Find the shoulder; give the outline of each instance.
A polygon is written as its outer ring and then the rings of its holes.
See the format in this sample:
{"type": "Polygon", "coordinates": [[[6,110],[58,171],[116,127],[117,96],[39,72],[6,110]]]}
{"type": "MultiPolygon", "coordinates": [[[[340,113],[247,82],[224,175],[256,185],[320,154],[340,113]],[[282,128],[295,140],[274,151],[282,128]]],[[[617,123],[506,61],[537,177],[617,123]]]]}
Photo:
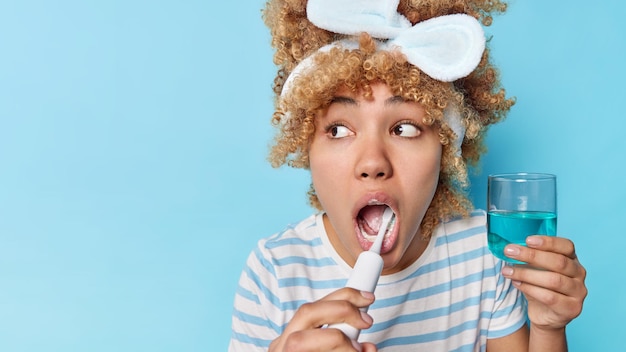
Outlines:
{"type": "Polygon", "coordinates": [[[474,209],[468,217],[458,217],[448,220],[442,224],[446,227],[447,233],[452,233],[461,232],[470,229],[486,229],[486,221],[487,215],[485,211],[480,209],[474,209]]]}
{"type": "Polygon", "coordinates": [[[442,223],[436,232],[436,237],[435,248],[445,256],[449,256],[454,261],[464,265],[472,263],[473,270],[483,270],[487,276],[494,275],[499,265],[498,261],[490,252],[488,248],[487,233],[487,213],[483,210],[473,210],[469,217],[458,218],[442,223]]]}
{"type": "Polygon", "coordinates": [[[486,226],[487,216],[485,210],[473,210],[468,217],[458,217],[442,223],[437,232],[438,234],[438,241],[445,241],[449,243],[460,241],[463,242],[470,240],[484,241],[486,245],[486,226]]]}
{"type": "Polygon", "coordinates": [[[271,287],[275,295],[288,302],[285,309],[292,309],[305,302],[316,300],[344,285],[346,278],[342,270],[337,270],[337,263],[329,253],[322,238],[324,232],[321,214],[314,214],[298,223],[289,227],[274,235],[259,241],[257,246],[250,255],[246,268],[255,282],[262,282],[264,286],[271,287]]]}
{"type": "Polygon", "coordinates": [[[308,267],[325,267],[336,264],[329,256],[322,237],[324,233],[323,225],[320,214],[314,214],[299,222],[288,226],[281,231],[269,237],[259,240],[248,259],[248,266],[256,271],[260,269],[267,271],[277,277],[294,275],[299,270],[304,270],[308,267]]]}
{"type": "Polygon", "coordinates": [[[266,282],[267,287],[278,285],[276,281],[285,275],[285,270],[294,267],[290,264],[307,263],[311,258],[315,258],[315,248],[321,244],[320,236],[316,236],[316,216],[312,215],[294,225],[289,225],[281,231],[270,236],[259,240],[248,256],[244,270],[244,275],[255,282],[266,282]],[[274,281],[274,285],[269,283],[274,281]]]}
{"type": "Polygon", "coordinates": [[[282,230],[269,237],[259,240],[257,244],[257,249],[272,256],[280,256],[282,252],[293,253],[294,248],[309,248],[321,245],[320,230],[320,226],[317,215],[313,214],[297,223],[289,225],[282,230]]]}

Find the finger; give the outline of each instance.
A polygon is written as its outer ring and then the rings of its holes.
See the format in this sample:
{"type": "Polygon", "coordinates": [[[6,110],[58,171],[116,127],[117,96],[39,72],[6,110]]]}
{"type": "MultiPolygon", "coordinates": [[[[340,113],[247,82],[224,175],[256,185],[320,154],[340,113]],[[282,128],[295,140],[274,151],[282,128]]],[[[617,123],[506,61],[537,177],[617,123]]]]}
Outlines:
{"type": "Polygon", "coordinates": [[[318,328],[327,324],[346,323],[356,328],[361,329],[369,328],[373,324],[373,319],[367,313],[363,312],[356,306],[350,302],[345,300],[322,300],[310,303],[306,303],[300,306],[284,332],[289,333],[301,330],[318,328]]]}
{"type": "Polygon", "coordinates": [[[370,292],[362,291],[357,290],[353,288],[346,287],[338,290],[334,291],[321,299],[321,301],[346,300],[350,302],[357,307],[366,307],[370,305],[374,302],[375,298],[374,294],[370,292]]]}
{"type": "Polygon", "coordinates": [[[285,340],[283,351],[298,351],[302,352],[315,351],[328,351],[341,352],[345,351],[350,352],[359,351],[363,351],[362,346],[357,343],[352,341],[337,329],[309,329],[307,330],[297,331],[288,335],[285,340]]]}
{"type": "Polygon", "coordinates": [[[534,269],[526,266],[519,265],[517,266],[505,266],[502,270],[502,274],[516,283],[521,282],[553,291],[568,296],[577,297],[584,296],[586,289],[582,280],[573,278],[554,272],[534,269]]]}
{"type": "Polygon", "coordinates": [[[542,236],[536,235],[527,237],[526,242],[528,247],[537,249],[549,252],[558,253],[572,259],[577,259],[574,243],[570,240],[566,238],[553,236],[542,236]]]}
{"type": "Polygon", "coordinates": [[[364,352],[374,352],[378,351],[377,347],[372,343],[361,343],[361,351],[364,352]]]}
{"type": "Polygon", "coordinates": [[[531,266],[545,270],[560,273],[569,277],[584,278],[585,274],[584,270],[577,260],[565,255],[555,252],[550,252],[544,250],[511,244],[506,246],[504,252],[506,256],[526,263],[531,266]]]}

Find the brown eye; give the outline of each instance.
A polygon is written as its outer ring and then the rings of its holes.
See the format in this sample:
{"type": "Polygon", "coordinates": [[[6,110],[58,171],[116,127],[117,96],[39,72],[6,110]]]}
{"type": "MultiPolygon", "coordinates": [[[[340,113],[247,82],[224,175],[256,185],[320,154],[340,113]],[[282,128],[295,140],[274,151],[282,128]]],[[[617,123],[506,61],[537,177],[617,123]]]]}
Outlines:
{"type": "Polygon", "coordinates": [[[340,125],[332,125],[327,129],[327,133],[332,137],[330,138],[341,138],[349,136],[351,132],[346,126],[340,125]]]}
{"type": "Polygon", "coordinates": [[[420,135],[421,131],[418,127],[412,124],[408,123],[402,123],[395,126],[392,131],[393,134],[398,136],[410,138],[412,137],[416,137],[420,135]]]}

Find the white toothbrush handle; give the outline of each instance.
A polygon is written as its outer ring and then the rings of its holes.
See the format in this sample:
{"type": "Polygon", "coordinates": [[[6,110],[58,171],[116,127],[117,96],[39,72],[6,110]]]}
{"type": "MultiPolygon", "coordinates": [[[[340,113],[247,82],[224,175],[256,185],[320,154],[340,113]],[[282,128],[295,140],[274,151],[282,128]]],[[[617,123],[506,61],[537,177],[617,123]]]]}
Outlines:
{"type": "MultiPolygon", "coordinates": [[[[350,287],[361,291],[374,292],[377,283],[383,268],[383,260],[380,255],[371,251],[363,251],[358,257],[350,277],[345,287],[350,287]]],[[[351,339],[356,341],[360,333],[360,330],[346,323],[340,323],[338,324],[333,324],[328,326],[328,328],[335,328],[340,330],[351,339]]],[[[360,311],[367,312],[368,307],[363,307],[360,311]]]]}

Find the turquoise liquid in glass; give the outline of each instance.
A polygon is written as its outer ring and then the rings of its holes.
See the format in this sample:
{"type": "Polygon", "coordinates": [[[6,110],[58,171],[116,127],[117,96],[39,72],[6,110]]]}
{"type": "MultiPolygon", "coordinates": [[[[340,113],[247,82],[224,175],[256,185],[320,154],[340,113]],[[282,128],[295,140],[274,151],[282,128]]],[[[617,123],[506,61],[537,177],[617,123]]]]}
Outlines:
{"type": "Polygon", "coordinates": [[[504,247],[511,243],[525,246],[526,237],[532,235],[541,235],[556,236],[557,218],[555,213],[547,212],[539,212],[525,211],[521,212],[501,211],[490,211],[487,218],[488,226],[488,245],[491,252],[497,257],[510,263],[525,264],[524,262],[519,261],[509,258],[504,255],[504,247]]]}

